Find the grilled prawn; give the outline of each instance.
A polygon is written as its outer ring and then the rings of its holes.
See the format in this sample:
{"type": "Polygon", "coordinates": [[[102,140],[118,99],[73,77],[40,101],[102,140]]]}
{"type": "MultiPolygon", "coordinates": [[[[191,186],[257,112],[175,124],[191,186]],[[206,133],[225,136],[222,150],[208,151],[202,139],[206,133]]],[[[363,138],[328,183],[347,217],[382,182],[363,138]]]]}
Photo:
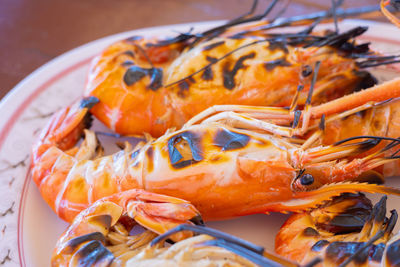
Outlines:
{"type": "MultiPolygon", "coordinates": [[[[85,129],[85,141],[78,147],[74,147],[86,126],[89,106],[95,104],[95,98],[90,98],[61,110],[54,115],[33,148],[31,172],[33,179],[38,186],[44,199],[60,217],[69,222],[81,211],[100,198],[130,189],[144,189],[152,192],[165,194],[188,200],[200,211],[205,219],[219,219],[255,213],[274,211],[300,211],[311,207],[342,192],[353,192],[355,188],[371,192],[398,193],[398,191],[373,185],[350,183],[360,181],[357,176],[397,158],[383,157],[382,152],[399,144],[399,139],[379,137],[370,137],[366,140],[350,144],[345,143],[327,146],[313,146],[313,136],[303,144],[299,144],[297,139],[284,138],[277,135],[293,129],[264,122],[275,135],[254,130],[254,125],[239,124],[230,126],[222,121],[190,125],[178,131],[169,133],[133,149],[129,145],[124,150],[109,156],[102,156],[94,133],[85,129]],[[390,140],[387,145],[371,155],[363,156],[358,155],[378,145],[380,140],[390,140]]],[[[372,89],[379,90],[396,88],[397,80],[372,89]]],[[[352,97],[358,99],[360,94],[364,95],[371,91],[364,91],[352,97]]]]}
{"type": "Polygon", "coordinates": [[[305,263],[313,259],[319,258],[321,262],[320,266],[347,266],[350,262],[352,266],[398,266],[400,259],[399,251],[400,247],[400,235],[392,233],[398,217],[396,210],[392,210],[390,218],[386,218],[386,197],[384,197],[372,208],[371,201],[361,194],[345,194],[336,198],[322,206],[307,213],[292,215],[284,224],[276,237],[276,253],[298,262],[305,263]]]}
{"type": "Polygon", "coordinates": [[[300,92],[298,104],[304,104],[310,87],[312,68],[317,60],[322,62],[318,78],[315,85],[313,104],[318,104],[341,96],[362,88],[372,86],[375,81],[363,68],[369,66],[368,62],[373,53],[366,44],[354,44],[354,37],[362,34],[368,28],[358,27],[339,34],[331,32],[312,34],[313,23],[308,30],[297,33],[284,34],[268,33],[267,29],[281,25],[258,20],[252,24],[242,24],[253,20],[246,16],[202,33],[196,34],[182,34],[173,39],[161,40],[155,37],[149,38],[134,37],[114,43],[103,51],[92,63],[84,95],[97,97],[101,101],[90,110],[97,118],[114,131],[126,135],[149,133],[155,137],[161,136],[171,127],[179,128],[190,118],[209,107],[218,104],[238,104],[262,106],[289,106],[299,83],[304,84],[304,89],[300,92]]]}
{"type": "Polygon", "coordinates": [[[141,190],[131,190],[99,200],[78,215],[68,229],[58,241],[52,257],[52,266],[75,266],[83,264],[87,266],[242,266],[282,266],[296,266],[291,262],[283,259],[278,256],[265,252],[263,248],[221,232],[202,226],[195,226],[192,222],[201,223],[200,217],[194,208],[188,202],[166,196],[149,193],[141,190]],[[177,241],[174,245],[168,246],[163,242],[168,238],[177,241]],[[157,235],[174,228],[162,235],[157,235]]]}

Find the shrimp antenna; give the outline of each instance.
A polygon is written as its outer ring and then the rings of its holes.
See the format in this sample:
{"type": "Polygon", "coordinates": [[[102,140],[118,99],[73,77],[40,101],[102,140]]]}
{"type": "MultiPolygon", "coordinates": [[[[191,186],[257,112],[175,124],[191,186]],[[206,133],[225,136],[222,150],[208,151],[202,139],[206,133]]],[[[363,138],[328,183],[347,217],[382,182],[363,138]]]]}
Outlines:
{"type": "Polygon", "coordinates": [[[191,231],[197,234],[207,234],[217,239],[214,239],[203,242],[199,245],[211,246],[215,246],[224,248],[257,264],[261,266],[297,266],[299,265],[288,260],[282,258],[276,255],[270,254],[265,252],[263,247],[258,246],[244,240],[225,233],[214,229],[203,226],[199,226],[186,224],[182,224],[155,238],[150,244],[151,247],[167,239],[171,235],[183,231],[191,231]],[[269,256],[269,258],[264,256],[269,256]]]}
{"type": "Polygon", "coordinates": [[[247,259],[260,266],[270,267],[291,266],[289,267],[295,266],[299,266],[299,265],[286,259],[284,259],[278,256],[264,252],[264,255],[262,255],[246,249],[240,246],[233,243],[228,242],[222,239],[212,239],[214,240],[209,240],[202,243],[202,245],[222,247],[234,253],[247,259]]]}
{"type": "Polygon", "coordinates": [[[195,34],[191,34],[190,32],[186,33],[182,33],[175,37],[170,39],[160,41],[154,44],[148,44],[151,46],[163,46],[186,41],[193,38],[195,39],[188,45],[191,47],[202,39],[209,36],[217,36],[229,28],[237,25],[255,21],[260,20],[266,17],[272,10],[279,1],[275,0],[271,2],[262,14],[250,17],[255,11],[258,4],[258,0],[254,0],[252,5],[250,11],[242,15],[237,18],[231,20],[224,24],[205,31],[201,33],[195,34]]]}
{"type": "Polygon", "coordinates": [[[186,224],[182,224],[153,239],[149,246],[153,246],[162,241],[163,241],[173,234],[183,231],[191,231],[197,234],[206,234],[218,238],[223,239],[227,241],[243,247],[256,253],[261,254],[264,252],[264,248],[260,246],[255,245],[247,241],[233,236],[217,230],[208,227],[202,226],[198,226],[186,224]]]}
{"type": "MultiPolygon", "coordinates": [[[[353,140],[362,139],[368,139],[383,140],[394,141],[396,142],[396,146],[400,141],[400,139],[398,138],[385,137],[381,136],[375,136],[364,135],[360,136],[356,136],[344,139],[341,140],[333,144],[335,146],[340,145],[353,140]]],[[[394,144],[390,144],[388,145],[392,145],[394,144]]]]}

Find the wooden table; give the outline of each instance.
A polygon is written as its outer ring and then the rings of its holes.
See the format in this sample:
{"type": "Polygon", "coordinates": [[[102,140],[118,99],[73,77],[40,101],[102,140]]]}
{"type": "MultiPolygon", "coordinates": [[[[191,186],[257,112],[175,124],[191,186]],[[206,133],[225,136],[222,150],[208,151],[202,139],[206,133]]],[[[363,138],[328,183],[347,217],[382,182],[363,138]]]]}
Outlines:
{"type": "MultiPolygon", "coordinates": [[[[57,56],[73,48],[102,37],[120,32],[144,27],[207,20],[229,19],[244,13],[250,8],[253,0],[33,0],[1,0],[0,5],[0,99],[27,75],[43,64],[57,56]]],[[[286,10],[283,16],[289,16],[329,9],[332,0],[293,0],[286,10]]],[[[377,4],[379,0],[347,0],[343,7],[377,4]]],[[[270,1],[260,0],[258,12],[267,6],[270,1]]],[[[285,5],[286,1],[281,1],[275,13],[285,5]]]]}

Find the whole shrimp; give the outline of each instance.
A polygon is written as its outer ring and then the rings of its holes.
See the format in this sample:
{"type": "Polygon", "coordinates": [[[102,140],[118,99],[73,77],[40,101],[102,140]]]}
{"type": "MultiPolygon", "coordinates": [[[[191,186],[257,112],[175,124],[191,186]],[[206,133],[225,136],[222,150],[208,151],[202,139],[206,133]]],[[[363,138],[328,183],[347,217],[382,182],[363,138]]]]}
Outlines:
{"type": "MultiPolygon", "coordinates": [[[[264,122],[274,134],[259,131],[242,124],[234,127],[222,122],[202,122],[165,135],[133,149],[129,145],[124,150],[109,156],[102,156],[94,133],[85,129],[85,141],[78,147],[74,147],[86,126],[89,107],[97,102],[95,98],[89,98],[70,107],[64,108],[54,115],[33,148],[31,172],[33,179],[38,186],[44,199],[60,217],[70,222],[79,212],[98,199],[119,192],[136,188],[169,195],[190,201],[203,215],[205,219],[219,219],[249,214],[273,211],[285,212],[305,210],[343,192],[353,192],[355,188],[369,192],[398,193],[398,190],[368,184],[356,183],[362,181],[359,175],[396,159],[396,157],[383,157],[383,152],[399,144],[398,138],[370,137],[366,140],[350,144],[345,143],[326,146],[314,146],[310,143],[299,144],[297,139],[285,138],[278,135],[293,129],[264,122]],[[377,146],[384,139],[391,141],[371,155],[357,156],[377,146]]],[[[375,92],[380,91],[383,98],[387,90],[400,94],[398,87],[399,79],[371,89],[375,92]]],[[[367,90],[352,96],[357,99],[371,92],[367,90]]],[[[271,109],[280,112],[286,109],[271,109]]]]}
{"type": "Polygon", "coordinates": [[[371,201],[361,194],[345,194],[330,201],[322,206],[307,213],[292,215],[284,224],[276,237],[276,253],[300,263],[304,263],[317,258],[321,261],[320,266],[345,266],[349,264],[353,266],[398,266],[400,259],[400,234],[392,234],[398,217],[397,211],[392,209],[390,218],[386,218],[386,197],[384,197],[372,208],[371,201]]]}
{"type": "Polygon", "coordinates": [[[201,223],[200,217],[192,205],[182,200],[139,190],[129,190],[97,201],[88,208],[80,213],[58,241],[52,257],[52,266],[76,266],[84,263],[88,266],[283,266],[297,266],[293,263],[263,250],[263,248],[224,233],[202,226],[197,226],[191,222],[201,223]],[[177,242],[171,246],[167,246],[164,242],[168,238],[177,242]]]}
{"type": "MultiPolygon", "coordinates": [[[[280,24],[263,21],[249,22],[264,18],[277,1],[274,1],[262,16],[246,16],[230,21],[226,24],[198,34],[185,33],[171,39],[162,40],[157,37],[142,38],[137,36],[117,42],[108,47],[93,61],[84,93],[85,96],[94,96],[101,101],[90,110],[96,117],[112,130],[124,135],[149,133],[155,137],[161,136],[171,127],[179,128],[190,118],[209,107],[218,104],[238,104],[262,106],[289,106],[300,82],[305,86],[299,94],[298,105],[304,104],[310,87],[312,68],[316,61],[322,61],[318,78],[315,85],[313,103],[318,104],[347,94],[364,87],[370,87],[375,83],[375,79],[362,69],[369,66],[373,52],[369,49],[367,44],[354,44],[354,38],[366,31],[366,27],[358,27],[342,33],[311,33],[315,24],[310,24],[308,29],[300,32],[284,34],[268,33],[268,29],[291,24],[285,20],[280,24]]],[[[325,15],[315,16],[305,16],[320,20],[325,15]]],[[[309,19],[304,19],[303,23],[310,23],[309,19]]],[[[385,64],[382,57],[379,64],[385,64]]],[[[347,14],[338,12],[338,16],[347,14]]],[[[327,12],[326,17],[333,16],[327,12]]],[[[387,58],[390,62],[394,58],[387,58]]]]}

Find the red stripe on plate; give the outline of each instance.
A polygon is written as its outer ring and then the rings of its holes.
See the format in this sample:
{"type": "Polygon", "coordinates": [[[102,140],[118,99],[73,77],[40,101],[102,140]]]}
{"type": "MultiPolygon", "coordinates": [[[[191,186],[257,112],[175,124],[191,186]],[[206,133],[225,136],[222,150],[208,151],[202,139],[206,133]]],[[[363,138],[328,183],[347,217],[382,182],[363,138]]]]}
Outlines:
{"type": "MultiPolygon", "coordinates": [[[[49,79],[36,89],[26,98],[12,115],[7,122],[0,134],[0,151],[2,147],[6,138],[16,122],[28,106],[35,99],[45,90],[50,86],[73,71],[92,61],[92,57],[83,60],[63,70],[55,75],[49,79]]],[[[22,266],[26,266],[24,253],[23,240],[23,221],[24,211],[23,207],[26,201],[26,195],[28,188],[30,180],[29,169],[22,188],[22,189],[18,212],[18,221],[17,226],[18,236],[17,240],[18,244],[18,250],[20,265],[22,266]]],[[[83,87],[82,90],[83,93],[83,87]]]]}

